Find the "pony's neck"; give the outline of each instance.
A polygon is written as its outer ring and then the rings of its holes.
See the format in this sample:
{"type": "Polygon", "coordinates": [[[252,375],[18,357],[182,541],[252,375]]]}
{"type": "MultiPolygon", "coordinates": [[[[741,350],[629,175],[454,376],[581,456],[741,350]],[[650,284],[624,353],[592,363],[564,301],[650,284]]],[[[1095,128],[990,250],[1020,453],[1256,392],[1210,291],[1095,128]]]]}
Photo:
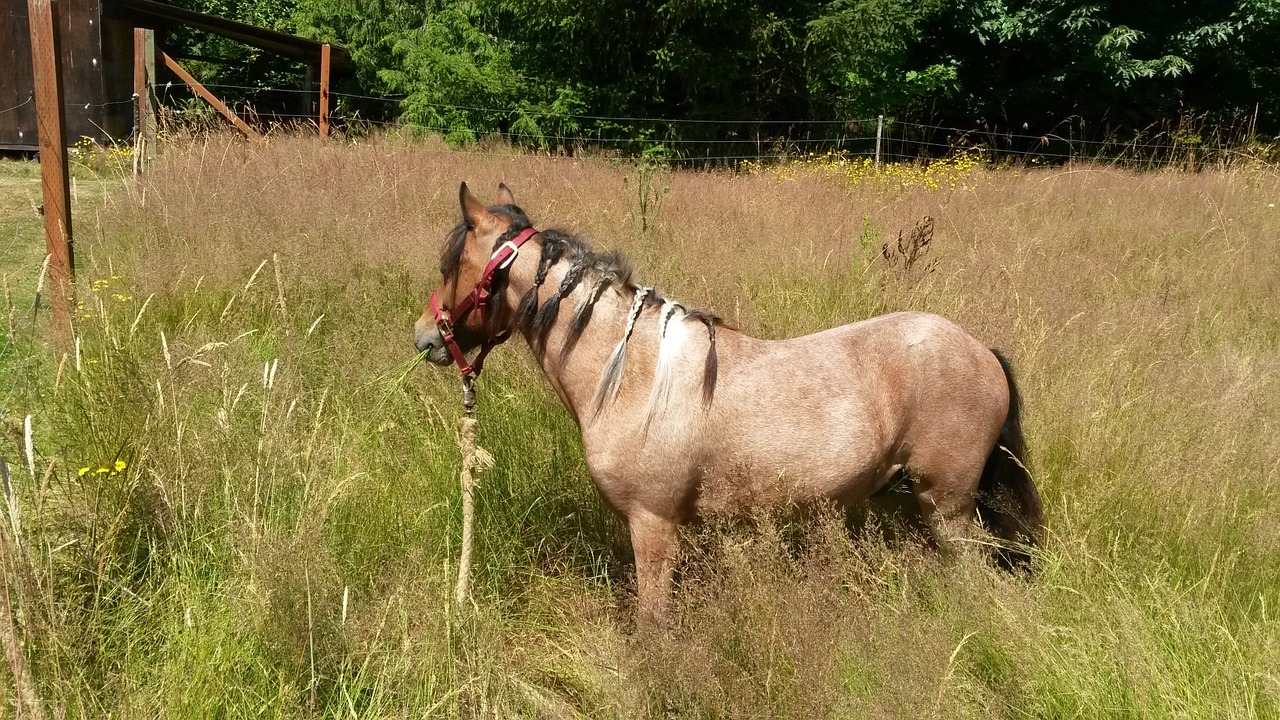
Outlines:
{"type": "MultiPolygon", "coordinates": [[[[581,426],[595,415],[595,396],[602,372],[618,342],[622,339],[635,294],[610,284],[599,285],[597,277],[588,272],[561,298],[554,319],[542,326],[523,324],[519,327],[532,353],[561,400],[581,426]],[[569,349],[575,314],[592,297],[589,321],[580,328],[580,333],[569,349]]],[[[527,293],[534,288],[539,259],[538,246],[528,246],[510,269],[506,299],[513,314],[527,293]]],[[[637,322],[627,345],[629,372],[652,376],[657,354],[657,335],[649,323],[637,322]]],[[[546,302],[556,294],[573,264],[566,258],[551,267],[537,291],[536,312],[543,312],[546,302]]]]}

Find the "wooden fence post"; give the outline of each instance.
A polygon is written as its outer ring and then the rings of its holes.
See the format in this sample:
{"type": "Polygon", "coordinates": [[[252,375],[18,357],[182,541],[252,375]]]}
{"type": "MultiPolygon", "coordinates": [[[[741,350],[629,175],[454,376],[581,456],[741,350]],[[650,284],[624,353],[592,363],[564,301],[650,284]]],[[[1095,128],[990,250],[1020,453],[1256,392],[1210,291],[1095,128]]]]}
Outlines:
{"type": "Polygon", "coordinates": [[[330,61],[331,47],[329,43],[325,43],[321,46],[320,65],[319,98],[319,133],[322,144],[327,142],[329,133],[329,94],[330,72],[330,61]]]}
{"type": "Polygon", "coordinates": [[[142,169],[142,158],[144,157],[145,135],[144,129],[147,122],[147,105],[145,97],[145,64],[143,48],[145,44],[145,28],[134,28],[133,77],[135,123],[134,134],[132,166],[134,175],[138,174],[142,169]]]}
{"type": "Polygon", "coordinates": [[[159,121],[157,97],[155,93],[156,78],[155,29],[146,29],[146,39],[144,50],[145,83],[147,92],[146,97],[149,110],[149,121],[146,127],[145,141],[146,161],[155,160],[159,121]]]}
{"type": "Polygon", "coordinates": [[[135,174],[144,168],[144,162],[154,159],[157,120],[154,101],[154,30],[142,28],[134,28],[134,92],[136,103],[137,120],[134,164],[135,174]]]}
{"type": "Polygon", "coordinates": [[[49,256],[53,286],[50,303],[56,326],[67,340],[71,337],[70,307],[72,300],[71,284],[74,279],[74,261],[70,194],[65,132],[65,118],[60,73],[60,49],[57,18],[57,6],[49,0],[28,0],[40,165],[41,169],[47,252],[49,256]]]}

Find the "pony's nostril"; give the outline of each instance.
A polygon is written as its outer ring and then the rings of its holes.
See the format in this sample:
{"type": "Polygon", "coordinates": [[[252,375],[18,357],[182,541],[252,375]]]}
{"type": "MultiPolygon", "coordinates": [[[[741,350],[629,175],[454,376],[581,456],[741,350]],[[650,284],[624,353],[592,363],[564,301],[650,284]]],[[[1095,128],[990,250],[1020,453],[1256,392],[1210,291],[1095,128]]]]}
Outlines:
{"type": "Polygon", "coordinates": [[[415,333],[414,343],[415,348],[420,352],[428,352],[434,349],[435,346],[428,335],[424,333],[415,333]]]}

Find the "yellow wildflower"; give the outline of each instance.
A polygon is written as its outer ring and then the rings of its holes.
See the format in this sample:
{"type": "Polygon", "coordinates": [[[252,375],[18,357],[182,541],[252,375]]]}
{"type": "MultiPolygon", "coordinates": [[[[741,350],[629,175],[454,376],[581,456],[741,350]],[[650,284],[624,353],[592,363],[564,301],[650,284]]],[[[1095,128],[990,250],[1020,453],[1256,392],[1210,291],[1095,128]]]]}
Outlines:
{"type": "Polygon", "coordinates": [[[114,464],[114,468],[116,472],[120,472],[126,469],[127,465],[125,461],[117,459],[114,464]]]}

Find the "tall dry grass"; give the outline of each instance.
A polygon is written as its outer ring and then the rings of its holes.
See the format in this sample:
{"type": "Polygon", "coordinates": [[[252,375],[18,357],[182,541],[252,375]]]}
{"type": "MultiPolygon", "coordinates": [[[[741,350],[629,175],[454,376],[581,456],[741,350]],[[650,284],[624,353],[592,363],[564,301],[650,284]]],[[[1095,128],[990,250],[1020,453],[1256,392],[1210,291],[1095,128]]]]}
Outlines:
{"type": "Polygon", "coordinates": [[[142,183],[125,182],[82,219],[79,351],[66,355],[26,342],[8,420],[32,416],[35,473],[14,478],[24,554],[9,557],[27,650],[44,704],[69,716],[596,717],[1274,717],[1280,715],[1280,506],[1274,501],[1280,465],[1280,300],[1280,177],[1269,167],[1141,174],[1097,166],[968,172],[953,189],[849,183],[817,173],[664,173],[601,160],[454,152],[424,144],[330,145],[283,137],[258,145],[216,136],[173,144],[142,183]],[[796,335],[896,309],[945,313],[1013,358],[1024,391],[1032,469],[1046,501],[1051,533],[1031,582],[967,561],[943,563],[882,514],[854,522],[828,511],[805,523],[767,514],[744,526],[716,518],[689,533],[672,634],[663,641],[632,634],[630,555],[623,530],[591,489],[574,426],[516,342],[496,353],[481,384],[480,441],[498,460],[480,486],[474,608],[457,614],[449,594],[458,541],[455,375],[414,363],[408,330],[437,279],[438,245],[457,216],[457,181],[485,189],[505,179],[539,226],[571,228],[632,256],[645,279],[760,336],[796,335]],[[880,249],[928,215],[936,228],[922,263],[886,263],[880,249]]]}

